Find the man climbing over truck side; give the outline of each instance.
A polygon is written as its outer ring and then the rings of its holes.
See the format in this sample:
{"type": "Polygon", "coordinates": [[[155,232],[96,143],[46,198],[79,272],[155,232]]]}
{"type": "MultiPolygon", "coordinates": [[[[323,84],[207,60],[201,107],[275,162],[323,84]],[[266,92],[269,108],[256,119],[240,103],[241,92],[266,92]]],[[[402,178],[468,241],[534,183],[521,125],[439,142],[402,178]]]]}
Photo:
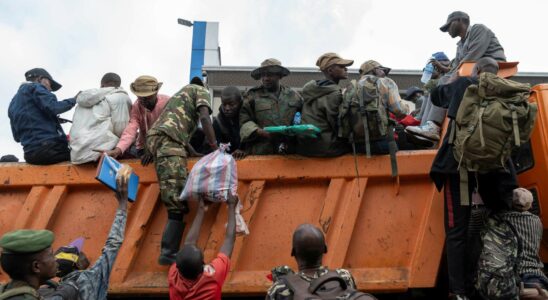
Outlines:
{"type": "MultiPolygon", "coordinates": [[[[484,57],[490,57],[497,61],[506,61],[504,50],[496,36],[489,28],[482,24],[478,24],[470,25],[470,18],[467,13],[460,11],[450,13],[445,24],[439,28],[443,32],[447,32],[452,38],[461,37],[457,45],[456,56],[452,61],[450,66],[447,66],[442,63],[435,60],[433,61],[434,67],[451,77],[450,82],[456,79],[458,68],[462,62],[471,61],[476,61],[484,57]]],[[[438,142],[443,118],[439,121],[439,116],[426,121],[432,121],[427,124],[406,128],[406,132],[438,142]]]]}
{"type": "MultiPolygon", "coordinates": [[[[470,253],[478,253],[478,244],[474,241],[480,237],[469,237],[469,225],[472,207],[470,200],[475,204],[479,203],[481,199],[485,206],[495,212],[512,209],[513,189],[518,187],[514,167],[510,161],[505,162],[505,167],[484,173],[476,172],[470,172],[466,174],[469,179],[465,185],[459,168],[465,168],[455,159],[453,142],[457,140],[456,117],[468,87],[479,82],[477,77],[459,77],[456,81],[449,84],[436,87],[432,92],[431,98],[434,105],[447,108],[450,121],[449,129],[433,162],[430,175],[438,190],[444,189],[446,246],[448,266],[450,299],[467,299],[472,293],[473,279],[478,257],[470,253]]],[[[477,61],[473,72],[474,76],[486,73],[496,76],[498,65],[494,59],[486,57],[477,61]]]]}
{"type": "Polygon", "coordinates": [[[203,251],[196,245],[204,216],[208,207],[204,200],[200,200],[198,210],[192,225],[186,237],[185,244],[179,253],[177,254],[176,261],[169,269],[168,278],[170,299],[182,300],[186,299],[201,300],[220,300],[222,287],[230,269],[230,258],[234,247],[236,234],[236,206],[238,201],[238,197],[229,193],[227,201],[228,207],[228,220],[225,237],[224,241],[216,257],[210,263],[206,265],[203,260],[203,251]]]}
{"type": "Polygon", "coordinates": [[[244,100],[239,117],[241,142],[246,144],[246,153],[254,155],[261,155],[295,153],[295,139],[270,133],[264,130],[264,127],[271,126],[282,126],[292,125],[296,113],[301,111],[302,105],[302,97],[294,90],[281,84],[280,81],[283,77],[287,76],[291,73],[287,68],[283,67],[280,61],[274,58],[269,58],[262,62],[260,67],[251,72],[251,77],[256,80],[261,80],[261,85],[250,89],[244,95],[244,100]]]}
{"type": "Polygon", "coordinates": [[[135,143],[137,153],[135,153],[141,160],[142,165],[148,165],[152,160],[152,154],[145,151],[146,139],[146,134],[163,111],[170,97],[159,93],[163,83],[158,81],[155,77],[147,75],[141,75],[130,85],[131,92],[138,96],[131,109],[130,120],[123,132],[122,135],[115,148],[106,152],[110,156],[116,158],[121,156],[126,153],[132,146],[135,143]]]}
{"type": "Polygon", "coordinates": [[[59,102],[53,92],[59,90],[62,86],[45,70],[41,68],[34,68],[25,73],[26,82],[21,85],[9,105],[8,114],[13,135],[15,141],[22,143],[25,161],[30,164],[47,165],[70,160],[70,151],[67,137],[61,125],[58,115],[70,110],[76,103],[76,96],[59,102]]]}
{"type": "Polygon", "coordinates": [[[321,130],[318,139],[304,138],[299,138],[297,150],[299,154],[306,156],[327,157],[339,156],[350,152],[350,147],[346,140],[338,138],[338,123],[339,107],[342,102],[342,91],[339,85],[340,81],[348,78],[347,67],[353,64],[353,60],[344,59],[335,53],[330,52],[322,55],[317,59],[316,64],[320,69],[325,77],[325,79],[310,81],[304,85],[302,92],[304,102],[302,112],[302,124],[310,124],[315,126],[321,130]]]}
{"type": "Polygon", "coordinates": [[[318,228],[310,224],[305,223],[297,227],[293,234],[291,256],[295,257],[298,267],[298,272],[293,271],[289,266],[281,266],[273,268],[271,272],[273,282],[272,286],[268,289],[265,300],[288,300],[296,298],[301,299],[323,299],[326,295],[322,293],[322,288],[327,283],[334,283],[331,281],[337,281],[339,286],[329,286],[332,292],[324,299],[360,299],[367,300],[375,298],[370,295],[365,294],[356,291],[356,285],[352,276],[348,270],[344,269],[338,269],[332,270],[322,265],[323,256],[327,253],[327,247],[323,232],[318,228]],[[310,291],[309,286],[317,286],[318,290],[310,291]],[[353,295],[353,297],[343,298],[348,295],[353,295]]]}
{"type": "Polygon", "coordinates": [[[167,209],[168,219],[162,235],[160,255],[158,261],[160,265],[169,265],[173,263],[179,248],[184,228],[183,218],[188,212],[187,203],[179,200],[180,195],[185,184],[188,173],[186,168],[188,153],[187,149],[192,135],[200,122],[203,130],[212,150],[217,150],[217,144],[215,134],[210,117],[211,112],[210,101],[210,95],[207,89],[202,86],[194,84],[190,84],[185,86],[173,96],[169,100],[164,110],[152,127],[147,131],[146,142],[146,151],[153,156],[158,180],[160,187],[161,199],[167,209]]]}

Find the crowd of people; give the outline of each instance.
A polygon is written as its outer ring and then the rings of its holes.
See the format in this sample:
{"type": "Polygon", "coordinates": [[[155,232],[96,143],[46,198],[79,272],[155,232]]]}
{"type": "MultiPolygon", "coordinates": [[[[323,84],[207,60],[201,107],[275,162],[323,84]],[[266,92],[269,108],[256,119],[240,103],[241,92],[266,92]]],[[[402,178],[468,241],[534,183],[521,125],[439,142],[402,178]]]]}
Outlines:
{"type": "MultiPolygon", "coordinates": [[[[347,68],[355,62],[331,52],[321,55],[316,62],[324,77],[306,83],[300,92],[281,84],[281,79],[291,73],[275,58],[266,59],[250,75],[261,84],[244,92],[233,86],[226,87],[221,94],[221,104],[217,116],[212,119],[211,96],[203,81],[196,78],[171,97],[159,93],[162,85],[154,76],[138,76],[129,87],[137,99],[132,105],[129,94],[121,87],[121,77],[114,73],[104,74],[99,87],[83,91],[71,98],[59,102],[53,93],[62,87],[45,69],[37,68],[28,71],[8,110],[14,139],[22,144],[25,161],[30,164],[46,165],[66,161],[76,164],[96,162],[103,152],[115,158],[139,158],[144,166],[154,163],[160,187],[161,199],[169,215],[162,235],[158,264],[170,266],[168,279],[171,299],[220,299],[222,286],[230,269],[230,258],[234,244],[236,194],[226,198],[229,210],[226,237],[218,255],[208,264],[203,263],[203,252],[195,245],[208,204],[202,201],[181,249],[188,205],[178,199],[187,177],[187,158],[215,151],[220,143],[230,143],[230,153],[237,159],[245,159],[246,155],[297,154],[316,157],[333,157],[351,153],[364,153],[368,155],[393,154],[395,150],[434,148],[440,146],[429,173],[437,188],[444,193],[446,244],[450,299],[467,299],[478,297],[489,299],[548,299],[548,282],[538,255],[542,233],[540,218],[528,212],[533,199],[530,192],[519,187],[511,160],[488,172],[465,172],[468,180],[463,179],[463,169],[455,157],[453,145],[459,108],[468,88],[478,84],[481,77],[498,78],[499,62],[507,60],[503,48],[490,28],[480,24],[471,25],[469,15],[456,10],[439,30],[459,39],[456,57],[451,60],[442,52],[434,53],[428,63],[433,69],[423,88],[411,87],[402,100],[397,84],[389,77],[391,69],[374,60],[367,60],[359,67],[359,78],[342,87],[340,83],[348,78],[347,68]],[[300,124],[315,125],[320,131],[316,138],[276,134],[264,129],[270,126],[288,126],[300,124]],[[64,133],[59,115],[76,106],[69,136],[64,133]],[[462,62],[476,61],[472,77],[459,77],[457,71],[462,62]],[[442,123],[449,118],[448,132],[440,143],[442,123]],[[501,260],[505,260],[504,268],[492,269],[501,260]],[[471,230],[471,224],[482,224],[480,230],[471,230]]],[[[5,234],[0,241],[2,268],[12,280],[0,289],[0,299],[106,299],[110,272],[123,238],[126,219],[127,182],[120,178],[116,195],[119,205],[112,228],[101,256],[91,268],[78,242],[52,251],[53,233],[46,230],[20,230],[5,234]],[[56,275],[61,279],[56,283],[48,281],[56,275]]],[[[274,267],[271,275],[273,282],[266,299],[291,299],[330,290],[331,295],[359,295],[350,271],[322,266],[322,258],[327,250],[322,230],[305,223],[294,231],[292,253],[298,265],[297,272],[286,266],[274,267]],[[307,290],[308,285],[319,287],[314,292],[307,290]],[[326,285],[337,282],[336,287],[326,285]]],[[[368,300],[375,297],[359,294],[368,300]]]]}

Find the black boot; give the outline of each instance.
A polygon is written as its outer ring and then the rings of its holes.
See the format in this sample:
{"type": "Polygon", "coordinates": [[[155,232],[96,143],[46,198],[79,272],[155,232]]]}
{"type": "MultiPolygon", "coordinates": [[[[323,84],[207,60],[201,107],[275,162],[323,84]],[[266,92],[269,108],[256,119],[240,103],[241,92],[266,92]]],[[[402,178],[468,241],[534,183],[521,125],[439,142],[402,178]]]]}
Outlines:
{"type": "Polygon", "coordinates": [[[175,262],[175,258],[180,246],[181,241],[185,225],[186,224],[182,221],[172,219],[168,219],[165,227],[163,233],[162,237],[160,255],[157,262],[161,265],[170,265],[175,262]]]}

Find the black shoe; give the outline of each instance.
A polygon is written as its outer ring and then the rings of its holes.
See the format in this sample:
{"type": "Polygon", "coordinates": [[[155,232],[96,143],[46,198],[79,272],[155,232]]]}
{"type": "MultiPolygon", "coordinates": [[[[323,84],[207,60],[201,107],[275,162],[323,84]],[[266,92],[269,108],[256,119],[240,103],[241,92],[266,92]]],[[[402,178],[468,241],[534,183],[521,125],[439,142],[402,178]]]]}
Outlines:
{"type": "Polygon", "coordinates": [[[426,138],[413,134],[409,133],[410,132],[405,131],[406,136],[409,142],[410,142],[424,149],[429,149],[433,147],[434,146],[434,142],[426,138]]]}
{"type": "Polygon", "coordinates": [[[181,221],[176,220],[168,219],[162,236],[160,255],[157,262],[161,265],[170,265],[174,263],[176,255],[179,250],[179,247],[182,239],[182,235],[185,227],[185,223],[181,221]]]}

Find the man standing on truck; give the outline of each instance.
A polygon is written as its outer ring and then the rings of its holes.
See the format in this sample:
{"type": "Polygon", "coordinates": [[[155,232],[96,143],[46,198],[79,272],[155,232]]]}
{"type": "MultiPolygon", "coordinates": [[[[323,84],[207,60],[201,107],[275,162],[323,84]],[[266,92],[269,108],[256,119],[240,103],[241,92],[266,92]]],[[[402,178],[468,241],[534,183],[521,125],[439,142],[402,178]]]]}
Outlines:
{"type": "MultiPolygon", "coordinates": [[[[451,81],[455,79],[458,68],[462,62],[471,61],[476,61],[484,57],[490,57],[497,61],[506,61],[504,50],[496,36],[489,28],[482,24],[475,24],[470,27],[470,19],[467,13],[460,11],[450,13],[445,24],[439,28],[443,32],[447,32],[452,38],[461,37],[457,45],[456,56],[452,61],[450,66],[445,65],[439,61],[435,60],[431,61],[435,68],[451,77],[451,81]]],[[[406,129],[408,133],[427,138],[434,141],[439,141],[442,120],[438,125],[434,122],[430,122],[421,126],[414,126],[406,129]]]]}
{"type": "Polygon", "coordinates": [[[196,245],[202,223],[207,207],[203,200],[200,201],[198,210],[192,225],[187,235],[184,246],[177,255],[176,262],[170,267],[168,275],[169,289],[170,299],[182,300],[186,299],[201,300],[220,300],[222,287],[230,269],[230,258],[234,247],[236,232],[236,222],[235,211],[238,200],[237,196],[229,194],[227,201],[228,207],[228,220],[225,239],[216,257],[209,264],[205,265],[203,261],[203,252],[196,245]]]}
{"type": "Polygon", "coordinates": [[[40,286],[50,279],[56,276],[57,268],[57,263],[53,254],[51,246],[54,239],[54,234],[48,230],[33,230],[24,229],[5,233],[0,240],[0,246],[2,250],[0,258],[0,263],[3,271],[9,275],[11,281],[4,285],[0,285],[0,299],[5,300],[62,299],[76,299],[78,291],[74,285],[67,283],[61,284],[53,294],[45,298],[40,297],[37,291],[40,286]]]}
{"type": "Polygon", "coordinates": [[[25,73],[26,82],[21,85],[17,93],[13,98],[9,105],[8,114],[14,139],[22,144],[24,152],[24,157],[27,163],[41,165],[47,165],[70,160],[70,150],[68,146],[68,140],[62,128],[58,115],[71,109],[76,103],[76,97],[67,99],[62,101],[58,101],[56,96],[51,92],[61,89],[62,85],[55,81],[47,71],[41,68],[34,68],[25,73]]]}
{"type": "Polygon", "coordinates": [[[340,81],[348,78],[347,67],[353,64],[354,60],[343,59],[337,53],[326,53],[319,57],[316,63],[324,75],[326,79],[318,80],[313,80],[305,84],[302,91],[304,102],[302,112],[302,123],[316,125],[321,131],[317,140],[306,138],[299,138],[298,153],[305,156],[330,157],[338,156],[350,152],[350,146],[346,141],[338,139],[338,123],[339,107],[342,102],[342,91],[339,85],[340,81]]]}
{"type": "Polygon", "coordinates": [[[211,121],[210,95],[207,89],[202,86],[194,84],[189,84],[184,87],[171,98],[162,113],[152,127],[147,131],[146,144],[146,151],[152,155],[155,165],[162,201],[167,209],[168,219],[162,235],[160,256],[158,262],[162,265],[169,265],[173,263],[178,252],[184,229],[183,216],[188,213],[187,203],[178,199],[185,185],[187,174],[186,168],[190,139],[200,121],[211,150],[216,150],[217,146],[215,134],[211,121]]]}
{"type": "MultiPolygon", "coordinates": [[[[472,289],[475,269],[478,260],[475,240],[469,238],[469,224],[472,206],[462,202],[461,197],[468,197],[469,199],[480,198],[487,207],[495,211],[507,210],[512,208],[513,190],[518,187],[514,166],[509,162],[505,164],[508,171],[494,171],[486,173],[471,174],[468,189],[463,190],[469,195],[461,195],[461,178],[459,172],[459,164],[454,157],[452,141],[450,140],[456,127],[450,124],[449,128],[435,158],[430,172],[430,176],[439,191],[444,190],[445,215],[446,249],[448,266],[450,299],[468,299],[472,289]]],[[[433,104],[448,109],[448,115],[450,122],[454,122],[464,94],[466,90],[470,85],[479,83],[476,77],[461,77],[449,84],[436,87],[432,92],[431,97],[433,104]]],[[[496,74],[498,70],[498,63],[493,58],[483,58],[477,61],[475,68],[475,76],[485,72],[496,74]]]]}
{"type": "Polygon", "coordinates": [[[290,88],[280,84],[280,80],[291,73],[287,68],[283,67],[280,61],[274,58],[270,58],[262,62],[260,67],[251,72],[251,77],[256,80],[260,79],[262,84],[247,91],[244,95],[244,101],[240,113],[240,130],[241,142],[246,144],[246,150],[248,154],[257,155],[261,155],[294,153],[295,149],[295,144],[294,139],[288,138],[270,133],[264,130],[264,127],[273,126],[293,125],[293,121],[296,113],[301,111],[302,105],[302,98],[297,92],[290,88]]]}
{"type": "Polygon", "coordinates": [[[130,86],[131,91],[138,97],[131,109],[130,120],[115,148],[106,152],[110,156],[116,158],[127,152],[135,142],[137,154],[143,165],[148,165],[152,160],[152,154],[145,151],[146,136],[147,132],[158,118],[163,111],[169,99],[169,96],[158,93],[163,83],[158,81],[154,76],[142,75],[137,78],[130,86]]]}

